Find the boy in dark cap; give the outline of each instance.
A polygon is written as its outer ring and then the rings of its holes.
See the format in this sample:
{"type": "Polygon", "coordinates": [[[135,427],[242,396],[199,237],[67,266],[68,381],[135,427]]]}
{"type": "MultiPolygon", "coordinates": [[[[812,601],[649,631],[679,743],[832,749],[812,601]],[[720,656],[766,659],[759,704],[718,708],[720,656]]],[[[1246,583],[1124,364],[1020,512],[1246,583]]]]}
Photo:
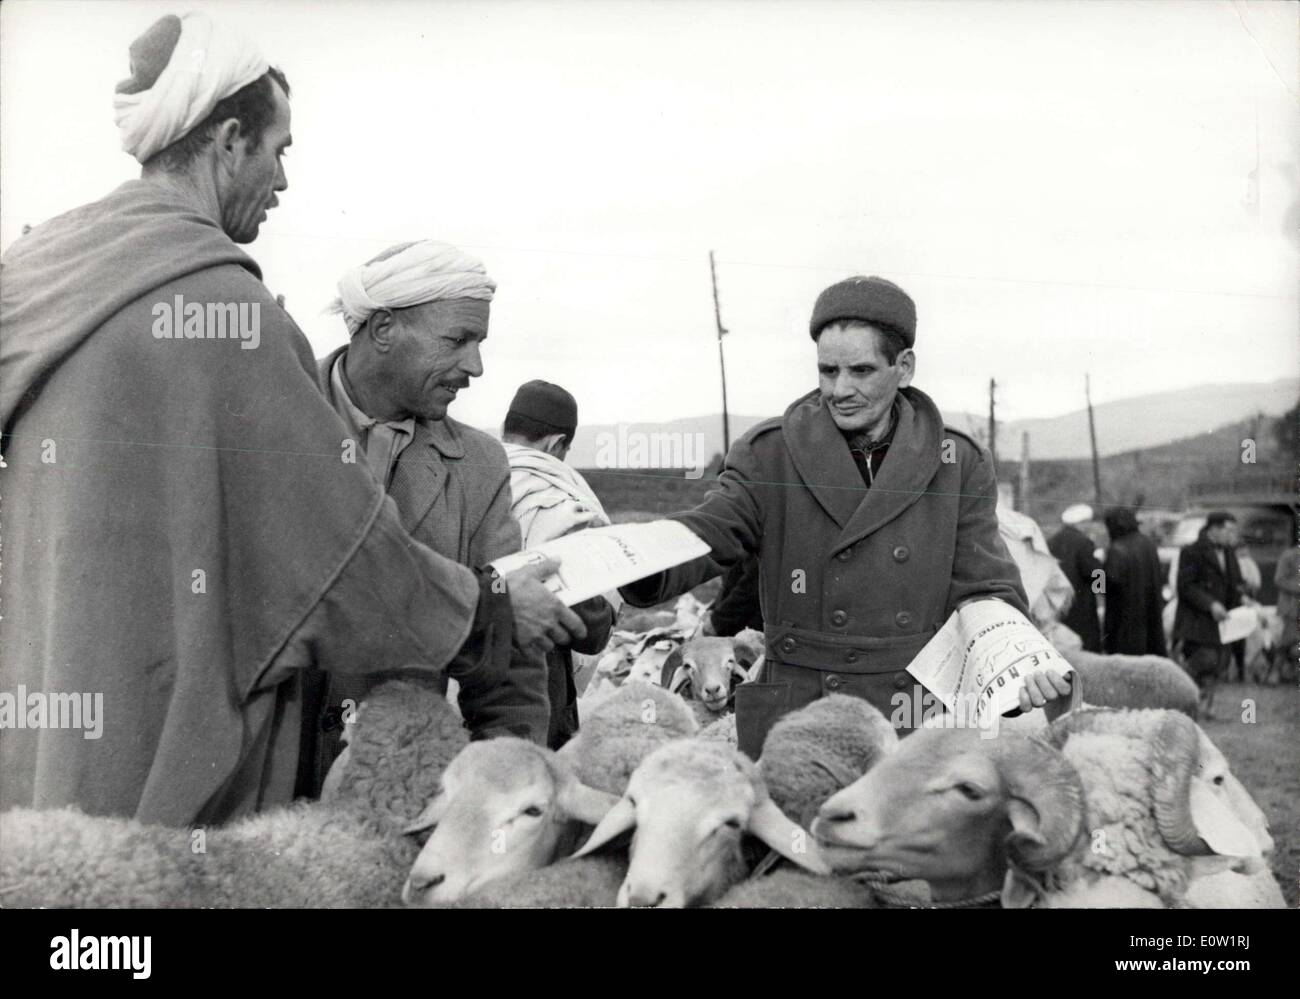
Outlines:
{"type": "MultiPolygon", "coordinates": [[[[502,437],[509,465],[512,498],[511,513],[520,526],[525,549],[587,527],[607,525],[611,522],[585,479],[564,462],[578,425],[576,399],[561,386],[535,379],[519,387],[505,418],[502,437]]],[[[579,726],[573,656],[569,648],[556,648],[546,655],[551,714],[547,740],[551,749],[558,749],[575,734],[579,726]]],[[[605,597],[597,597],[573,607],[586,626],[587,638],[573,643],[572,651],[592,655],[605,648],[617,608],[605,597]]],[[[621,602],[615,593],[610,595],[615,602],[621,602]]]]}

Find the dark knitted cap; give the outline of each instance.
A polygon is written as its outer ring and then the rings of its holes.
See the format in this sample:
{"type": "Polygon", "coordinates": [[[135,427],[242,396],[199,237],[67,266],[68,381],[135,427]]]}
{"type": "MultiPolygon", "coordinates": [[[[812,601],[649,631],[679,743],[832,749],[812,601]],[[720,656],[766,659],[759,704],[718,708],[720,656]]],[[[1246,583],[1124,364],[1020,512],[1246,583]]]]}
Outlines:
{"type": "Polygon", "coordinates": [[[522,385],[517,391],[509,408],[509,413],[526,417],[570,435],[575,433],[578,423],[576,398],[560,386],[541,380],[532,380],[522,385]]]}
{"type": "Polygon", "coordinates": [[[901,336],[907,348],[914,347],[916,328],[916,311],[914,302],[906,292],[894,283],[876,276],[854,276],[830,286],[820,294],[814,306],[810,327],[811,336],[816,339],[824,327],[834,322],[856,320],[893,331],[901,336]]]}

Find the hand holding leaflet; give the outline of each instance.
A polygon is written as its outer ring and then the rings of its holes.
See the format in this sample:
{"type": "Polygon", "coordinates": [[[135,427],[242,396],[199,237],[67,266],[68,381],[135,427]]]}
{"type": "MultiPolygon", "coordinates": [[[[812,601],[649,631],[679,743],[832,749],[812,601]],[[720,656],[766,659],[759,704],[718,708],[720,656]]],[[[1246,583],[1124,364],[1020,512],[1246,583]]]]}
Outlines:
{"type": "Polygon", "coordinates": [[[646,523],[614,525],[575,532],[493,561],[490,566],[503,576],[525,565],[549,558],[560,562],[558,571],[545,580],[545,585],[564,603],[569,606],[709,553],[709,545],[677,521],[660,520],[646,523]]]}
{"type": "MultiPolygon", "coordinates": [[[[1028,676],[1054,670],[1066,675],[1075,671],[1023,614],[1002,601],[990,599],[971,602],[953,613],[943,627],[908,666],[908,671],[921,683],[963,724],[996,728],[997,717],[1020,708],[1020,693],[1028,676]]],[[[1073,700],[1079,697],[1077,681],[1073,681],[1073,700]]]]}

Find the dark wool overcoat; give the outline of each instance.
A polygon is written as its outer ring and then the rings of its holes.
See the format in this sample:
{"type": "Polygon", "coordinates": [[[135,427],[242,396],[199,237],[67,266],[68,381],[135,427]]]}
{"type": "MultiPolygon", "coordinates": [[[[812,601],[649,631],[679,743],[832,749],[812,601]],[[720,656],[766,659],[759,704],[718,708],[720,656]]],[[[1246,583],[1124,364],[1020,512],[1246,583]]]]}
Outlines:
{"type": "Polygon", "coordinates": [[[1018,571],[999,535],[996,514],[997,487],[991,457],[966,435],[945,425],[932,399],[915,388],[902,389],[894,440],[870,490],[864,484],[844,439],[816,390],[795,401],[782,416],[758,424],[731,448],[716,486],[698,508],[674,516],[710,544],[712,555],[644,580],[622,591],[632,602],[648,605],[685,591],[750,554],[759,556],[767,659],[761,682],[738,687],[736,705],[742,748],[755,756],[770,725],[779,715],[832,692],[866,697],[902,730],[916,726],[923,690],[904,669],[961,603],[978,598],[1000,598],[1026,613],[1025,598],[1018,571]]]}

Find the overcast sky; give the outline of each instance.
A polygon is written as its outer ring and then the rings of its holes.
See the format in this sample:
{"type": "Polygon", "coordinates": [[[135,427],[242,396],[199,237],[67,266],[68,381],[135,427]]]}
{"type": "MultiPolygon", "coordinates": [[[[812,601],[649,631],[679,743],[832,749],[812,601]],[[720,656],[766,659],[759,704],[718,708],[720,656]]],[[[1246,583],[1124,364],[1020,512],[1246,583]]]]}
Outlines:
{"type": "Polygon", "coordinates": [[[482,378],[454,404],[453,415],[479,426],[497,426],[518,383],[536,376],[563,383],[577,395],[584,423],[666,419],[717,411],[720,397],[707,251],[717,250],[732,412],[771,415],[816,384],[807,318],[819,289],[852,273],[880,274],[901,283],[918,302],[918,384],[948,411],[985,409],[988,378],[998,379],[1000,417],[1052,416],[1081,406],[1083,371],[1091,371],[1095,402],[1213,382],[1270,380],[1300,371],[1297,312],[1300,133],[1296,3],[1071,3],[561,2],[89,3],[10,0],[0,8],[0,247],[8,247],[22,228],[101,196],[139,170],[119,146],[110,103],[114,84],[128,74],[127,45],[161,14],[203,8],[242,25],[291,79],[294,145],[286,161],[290,186],[250,250],[320,355],[345,341],[341,319],[323,313],[340,272],[394,242],[432,236],[480,255],[499,284],[482,378]]]}

